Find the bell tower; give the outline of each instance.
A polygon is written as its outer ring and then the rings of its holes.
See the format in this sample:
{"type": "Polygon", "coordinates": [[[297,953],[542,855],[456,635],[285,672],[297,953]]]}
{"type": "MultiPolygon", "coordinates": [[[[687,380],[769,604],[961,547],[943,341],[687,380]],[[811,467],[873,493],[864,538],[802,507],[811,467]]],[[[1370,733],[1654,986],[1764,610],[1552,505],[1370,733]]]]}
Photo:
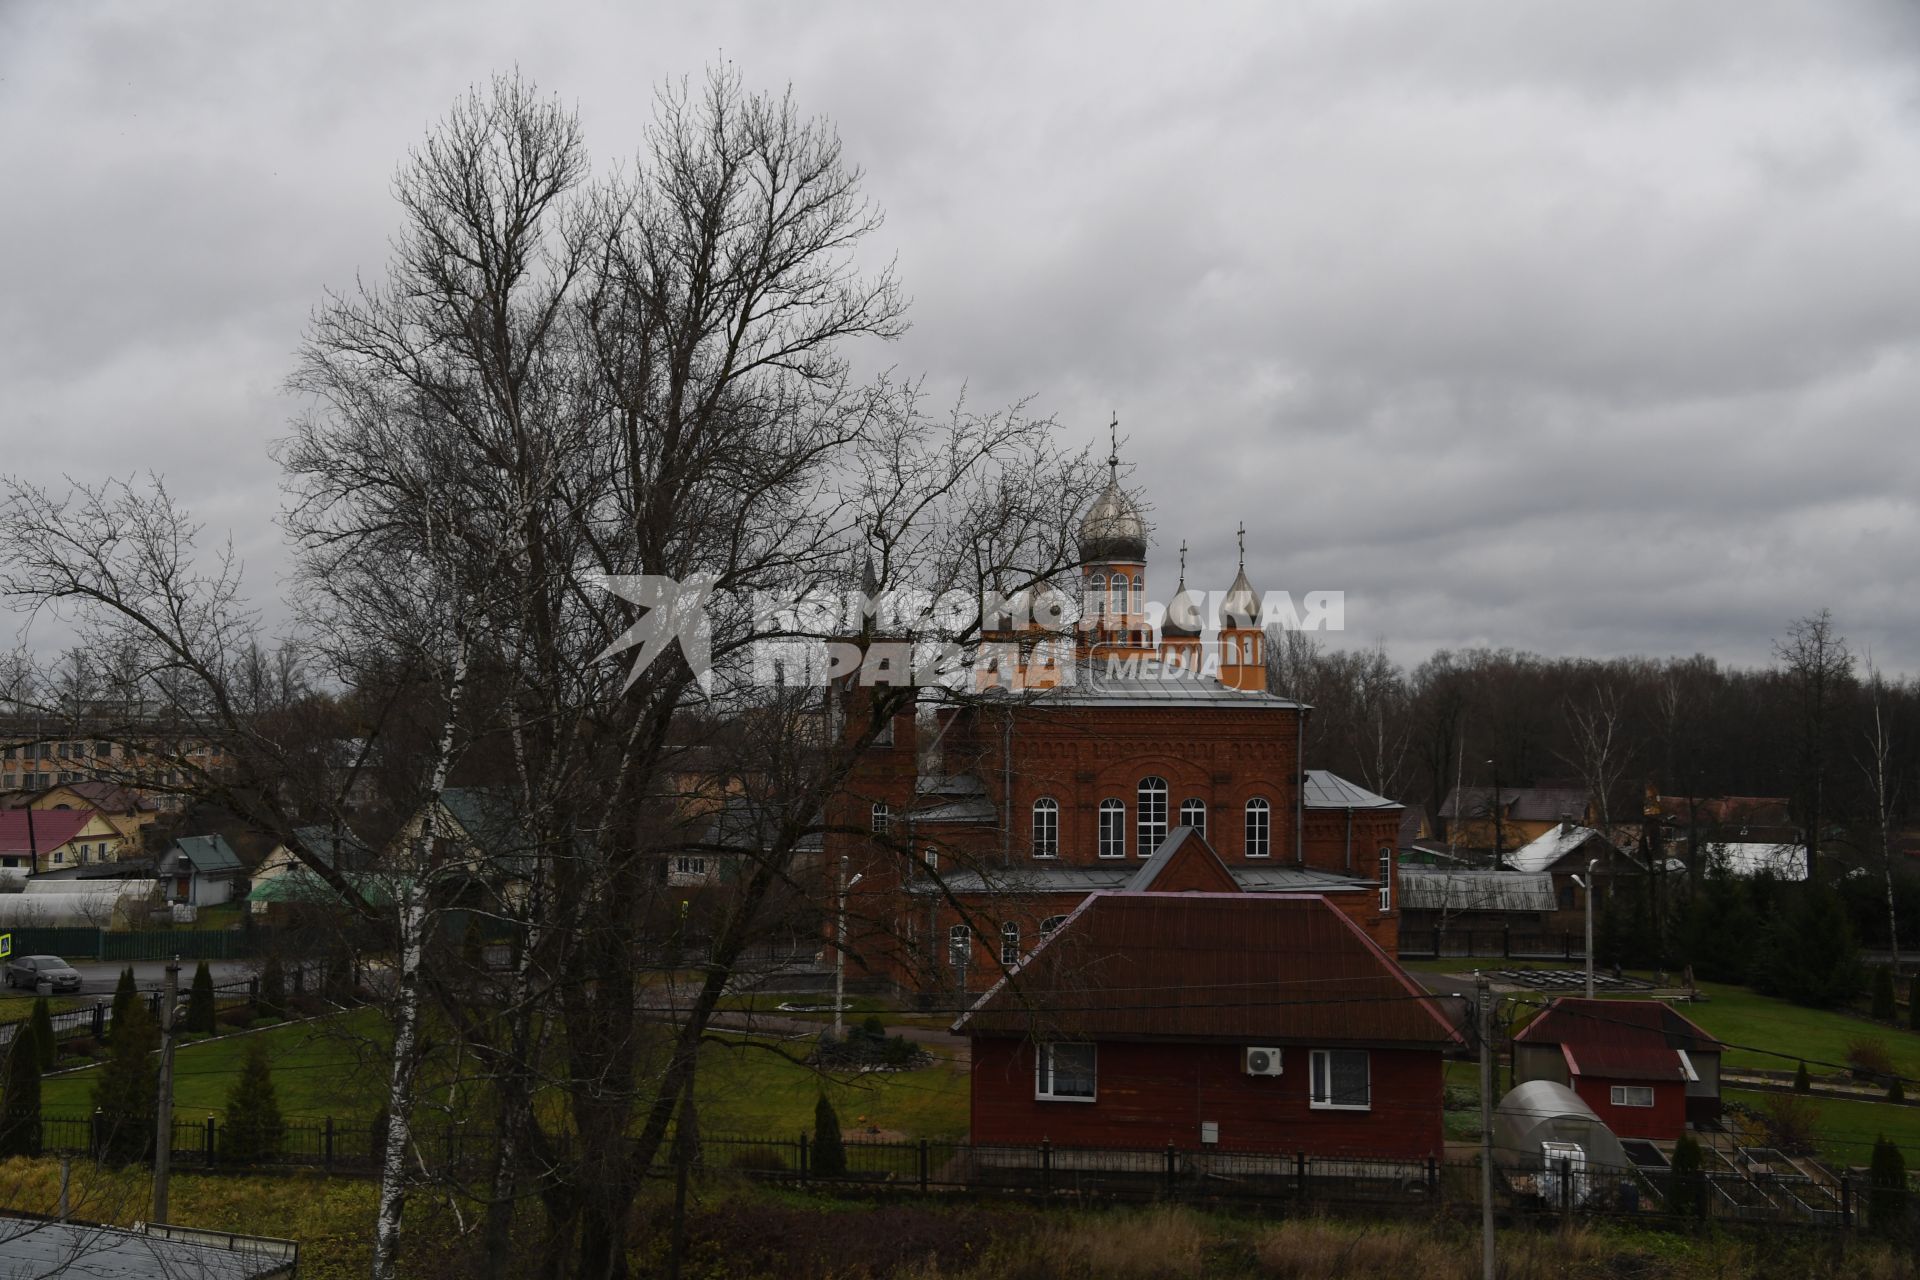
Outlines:
{"type": "Polygon", "coordinates": [[[1153,657],[1153,640],[1145,613],[1146,526],[1135,503],[1118,482],[1117,413],[1110,425],[1109,483],[1091,506],[1081,524],[1082,596],[1081,647],[1091,657],[1153,657]]]}
{"type": "Polygon", "coordinates": [[[1265,691],[1267,684],[1265,657],[1266,638],[1260,624],[1261,600],[1250,584],[1245,572],[1245,529],[1243,521],[1237,532],[1239,547],[1238,573],[1222,602],[1219,637],[1221,683],[1235,689],[1265,691]]]}

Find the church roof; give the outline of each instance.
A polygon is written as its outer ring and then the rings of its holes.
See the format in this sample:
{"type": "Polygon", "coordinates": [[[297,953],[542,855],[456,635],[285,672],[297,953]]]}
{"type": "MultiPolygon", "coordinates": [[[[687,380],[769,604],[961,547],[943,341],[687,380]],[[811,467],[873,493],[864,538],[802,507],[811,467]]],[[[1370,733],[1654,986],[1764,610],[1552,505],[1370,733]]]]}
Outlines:
{"type": "Polygon", "coordinates": [[[1144,561],[1147,547],[1146,525],[1135,503],[1119,484],[1116,470],[1110,477],[1108,484],[1089,509],[1081,524],[1080,535],[1080,553],[1083,561],[1103,561],[1107,560],[1144,561]]]}
{"type": "Polygon", "coordinates": [[[1252,587],[1242,566],[1221,603],[1220,613],[1223,626],[1253,627],[1258,625],[1261,611],[1261,599],[1252,587]]]}
{"type": "Polygon", "coordinates": [[[1399,803],[1367,790],[1328,771],[1327,770],[1305,770],[1303,793],[1305,807],[1309,809],[1397,809],[1402,807],[1399,803]]]}

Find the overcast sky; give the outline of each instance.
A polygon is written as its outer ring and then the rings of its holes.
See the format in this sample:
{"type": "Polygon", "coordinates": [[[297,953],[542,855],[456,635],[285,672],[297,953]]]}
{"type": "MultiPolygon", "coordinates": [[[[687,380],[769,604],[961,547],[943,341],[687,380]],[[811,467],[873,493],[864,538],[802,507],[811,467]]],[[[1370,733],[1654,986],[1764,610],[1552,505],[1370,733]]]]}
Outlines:
{"type": "Polygon", "coordinates": [[[633,156],[656,84],[726,58],[753,88],[792,88],[803,111],[830,116],[888,219],[880,235],[913,299],[911,334],[875,356],[984,406],[1025,396],[1082,440],[1100,439],[1115,408],[1157,531],[1150,594],[1170,595],[1178,542],[1193,544],[1191,581],[1224,587],[1242,518],[1256,587],[1345,590],[1350,644],[1382,639],[1409,664],[1437,647],[1485,642],[1554,654],[1693,653],[1758,663],[1791,617],[1829,606],[1849,640],[1896,670],[1920,672],[1920,449],[1920,5],[1839,2],[1172,5],[885,5],[87,4],[0,2],[0,468],[47,480],[158,470],[210,528],[233,532],[257,599],[274,598],[285,570],[270,446],[295,406],[280,390],[309,309],[325,287],[379,272],[397,216],[388,185],[398,160],[467,86],[512,65],[578,107],[601,168],[633,156]]]}

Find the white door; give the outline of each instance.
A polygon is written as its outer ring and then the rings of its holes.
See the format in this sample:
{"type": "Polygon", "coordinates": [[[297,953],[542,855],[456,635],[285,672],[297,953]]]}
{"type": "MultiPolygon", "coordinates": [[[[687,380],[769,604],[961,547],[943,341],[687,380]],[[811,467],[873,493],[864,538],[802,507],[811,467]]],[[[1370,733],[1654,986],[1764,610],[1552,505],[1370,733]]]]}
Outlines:
{"type": "Polygon", "coordinates": [[[1585,1202],[1588,1192],[1584,1150],[1577,1144],[1564,1142],[1546,1141],[1541,1145],[1545,1164],[1541,1185],[1548,1207],[1577,1206],[1585,1202]],[[1570,1180],[1570,1186],[1563,1189],[1561,1180],[1564,1176],[1570,1180]]]}

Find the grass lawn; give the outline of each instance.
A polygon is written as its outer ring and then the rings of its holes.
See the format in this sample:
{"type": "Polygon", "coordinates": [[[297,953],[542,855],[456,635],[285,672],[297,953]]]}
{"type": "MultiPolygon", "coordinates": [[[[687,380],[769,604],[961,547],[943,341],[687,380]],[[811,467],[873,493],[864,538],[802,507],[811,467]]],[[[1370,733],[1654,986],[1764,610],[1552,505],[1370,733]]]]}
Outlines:
{"type": "MultiPolygon", "coordinates": [[[[1816,1142],[1823,1155],[1835,1164],[1868,1165],[1875,1139],[1883,1135],[1902,1148],[1910,1170],[1920,1166],[1920,1107],[1860,1100],[1808,1097],[1808,1101],[1816,1112],[1816,1142]]],[[[1770,1101],[1787,1095],[1729,1088],[1724,1094],[1726,1101],[1737,1101],[1764,1113],[1770,1101]]]]}
{"type": "MultiPolygon", "coordinates": [[[[9,993],[0,996],[0,1024],[26,1020],[30,1016],[35,996],[9,993]]],[[[49,998],[49,1010],[51,1014],[58,1014],[82,1007],[90,1007],[99,997],[81,997],[58,996],[49,998]]]]}
{"type": "Polygon", "coordinates": [[[1845,1064],[1847,1042],[1863,1037],[1883,1040],[1900,1075],[1920,1078],[1920,1034],[1886,1026],[1837,1012],[1814,1010],[1757,994],[1747,988],[1704,982],[1698,985],[1706,1000],[1676,1007],[1708,1031],[1731,1046],[1722,1060],[1729,1066],[1791,1072],[1802,1057],[1814,1074],[1833,1074],[1838,1069],[1818,1063],[1845,1064]]]}
{"type": "MultiPolygon", "coordinates": [[[[280,1107],[285,1118],[370,1117],[381,1103],[383,1063],[372,1058],[369,1039],[378,1027],[378,1017],[372,1010],[296,1024],[208,1042],[182,1044],[175,1054],[175,1114],[188,1117],[224,1112],[226,1096],[237,1078],[250,1042],[266,1044],[280,1107]]],[[[90,1111],[97,1066],[44,1079],[41,1105],[49,1114],[80,1114],[90,1111]]]]}
{"type": "Polygon", "coordinates": [[[701,1123],[706,1133],[783,1138],[812,1130],[817,1097],[824,1091],[848,1132],[872,1127],[914,1138],[963,1138],[968,1128],[969,1079],[965,1066],[944,1055],[923,1070],[852,1075],[819,1073],[784,1056],[804,1053],[803,1042],[775,1042],[749,1037],[719,1037],[704,1048],[698,1084],[701,1123]]]}
{"type": "MultiPolygon", "coordinates": [[[[830,1024],[832,1017],[832,993],[751,992],[722,996],[718,1008],[732,1012],[749,1012],[776,1017],[830,1024]],[[826,1005],[827,1009],[812,1011],[786,1011],[778,1007],[785,1003],[826,1005]]],[[[867,995],[848,996],[846,1002],[845,1021],[856,1024],[869,1015],[879,1016],[889,1031],[902,1027],[946,1031],[954,1020],[954,1015],[918,1012],[902,1009],[896,1003],[867,995]]]]}

